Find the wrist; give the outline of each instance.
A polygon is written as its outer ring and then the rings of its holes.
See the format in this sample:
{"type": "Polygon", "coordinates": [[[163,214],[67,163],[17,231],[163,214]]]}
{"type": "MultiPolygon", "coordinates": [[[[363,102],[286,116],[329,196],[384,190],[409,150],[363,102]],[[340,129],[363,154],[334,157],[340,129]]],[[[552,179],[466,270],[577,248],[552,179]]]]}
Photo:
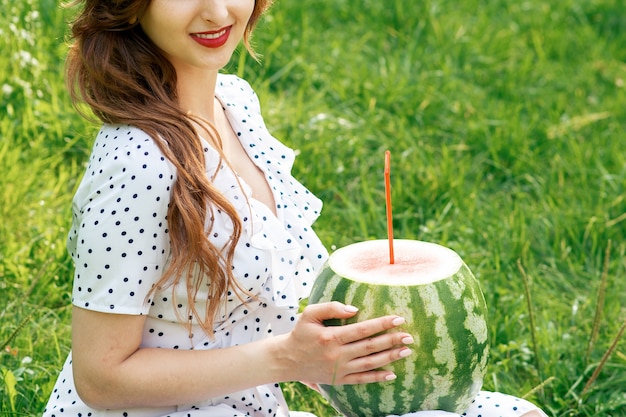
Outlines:
{"type": "Polygon", "coordinates": [[[272,382],[276,383],[296,380],[294,373],[296,370],[293,363],[289,358],[289,354],[287,346],[287,335],[279,335],[265,339],[263,353],[259,359],[259,364],[265,368],[272,382]]]}

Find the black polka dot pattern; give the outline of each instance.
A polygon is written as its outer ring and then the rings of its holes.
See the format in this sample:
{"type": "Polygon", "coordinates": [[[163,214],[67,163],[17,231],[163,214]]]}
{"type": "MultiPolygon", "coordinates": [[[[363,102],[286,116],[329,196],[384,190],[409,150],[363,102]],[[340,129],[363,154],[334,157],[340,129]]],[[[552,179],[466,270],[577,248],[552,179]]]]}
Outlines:
{"type": "Polygon", "coordinates": [[[153,140],[137,129],[126,126],[106,126],[98,134],[84,178],[74,198],[74,222],[68,238],[68,249],[74,261],[75,271],[72,303],[80,307],[96,311],[123,314],[148,314],[149,306],[144,301],[153,284],[160,276],[169,253],[169,241],[166,216],[172,185],[176,178],[173,167],[163,156],[153,140]]]}
{"type": "MultiPolygon", "coordinates": [[[[250,188],[226,165],[219,165],[219,155],[208,143],[204,143],[207,174],[236,208],[245,229],[236,248],[232,269],[239,283],[257,297],[244,304],[231,292],[214,323],[215,339],[208,338],[189,314],[185,285],[155,293],[152,299],[145,303],[146,296],[165,268],[170,254],[167,210],[176,176],[175,170],[162,154],[153,139],[134,127],[105,125],[99,133],[84,177],[74,199],[74,222],[68,238],[68,248],[76,266],[72,302],[79,307],[107,313],[146,315],[142,346],[172,349],[212,349],[242,344],[289,331],[295,323],[300,300],[307,296],[316,272],[327,258],[327,252],[311,228],[321,209],[321,202],[290,175],[295,153],[270,135],[264,124],[256,95],[245,81],[231,75],[219,75],[216,94],[235,132],[252,160],[264,173],[276,204],[275,211],[253,198],[250,188]],[[191,322],[191,333],[182,325],[191,322]]],[[[58,379],[43,416],[215,416],[285,416],[289,413],[278,384],[257,387],[224,397],[170,409],[164,408],[134,410],[96,411],[82,403],[73,384],[70,355],[58,379]]],[[[207,238],[219,248],[226,243],[233,229],[230,219],[214,207],[207,229],[207,238]]],[[[196,304],[201,314],[209,283],[196,304]]]]}
{"type": "MultiPolygon", "coordinates": [[[[151,138],[141,131],[128,126],[104,126],[97,137],[85,176],[74,198],[74,222],[68,238],[68,248],[76,266],[72,302],[79,307],[103,312],[147,315],[142,344],[146,346],[174,349],[211,349],[241,344],[287,331],[295,323],[299,300],[307,295],[315,273],[328,255],[310,227],[319,214],[321,203],[290,175],[294,153],[268,134],[261,117],[257,98],[246,82],[232,76],[220,76],[217,93],[232,126],[252,159],[263,171],[274,194],[277,216],[265,205],[253,199],[249,187],[224,165],[218,165],[219,158],[215,150],[205,143],[207,173],[237,209],[243,222],[245,232],[238,244],[233,265],[233,272],[242,285],[258,297],[243,304],[235,294],[229,293],[224,308],[216,318],[214,341],[205,336],[188,313],[185,288],[158,292],[148,303],[144,302],[151,287],[158,280],[168,261],[169,243],[166,214],[176,173],[151,138]],[[182,317],[185,324],[191,318],[192,335],[180,322],[182,317]]],[[[289,416],[288,410],[278,384],[270,384],[198,403],[169,408],[149,408],[122,410],[92,410],[80,401],[73,383],[72,360],[70,353],[53,390],[43,416],[112,416],[135,417],[141,416],[202,417],[289,416]]],[[[496,393],[481,393],[464,416],[517,416],[536,408],[526,401],[496,393]]],[[[207,238],[219,246],[225,244],[232,229],[230,219],[215,209],[207,238]]]]}

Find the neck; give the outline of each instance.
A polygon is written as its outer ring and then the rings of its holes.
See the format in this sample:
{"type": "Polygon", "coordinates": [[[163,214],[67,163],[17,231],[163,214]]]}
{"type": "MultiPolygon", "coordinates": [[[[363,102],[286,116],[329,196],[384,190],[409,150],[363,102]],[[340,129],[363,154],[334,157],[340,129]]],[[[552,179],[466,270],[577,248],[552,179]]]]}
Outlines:
{"type": "Polygon", "coordinates": [[[190,76],[187,72],[185,77],[179,77],[177,87],[181,108],[189,114],[198,135],[208,141],[216,148],[226,153],[228,146],[222,142],[220,131],[224,129],[223,116],[221,112],[221,107],[217,109],[215,94],[218,70],[207,72],[206,70],[196,72],[195,76],[190,76]],[[213,131],[215,128],[217,132],[213,131]]]}
{"type": "Polygon", "coordinates": [[[209,121],[215,124],[215,110],[214,101],[217,78],[218,71],[213,71],[209,72],[203,71],[197,74],[193,77],[187,76],[179,78],[177,85],[179,100],[182,109],[194,115],[209,121]]]}

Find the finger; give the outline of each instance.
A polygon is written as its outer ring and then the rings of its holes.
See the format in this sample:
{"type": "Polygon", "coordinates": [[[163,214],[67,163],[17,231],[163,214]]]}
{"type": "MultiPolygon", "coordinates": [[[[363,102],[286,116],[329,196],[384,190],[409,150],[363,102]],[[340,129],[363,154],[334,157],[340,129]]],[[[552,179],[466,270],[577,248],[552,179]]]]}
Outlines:
{"type": "Polygon", "coordinates": [[[301,381],[301,383],[310,388],[311,389],[316,390],[314,391],[320,392],[320,389],[318,384],[317,383],[313,383],[301,381]]]}
{"type": "Polygon", "coordinates": [[[404,345],[409,345],[415,342],[410,334],[402,332],[391,332],[389,333],[384,333],[380,335],[364,339],[354,342],[349,345],[349,355],[355,358],[366,356],[404,345]]]}
{"type": "Polygon", "coordinates": [[[379,370],[371,371],[359,373],[355,373],[347,375],[342,383],[343,385],[364,384],[379,382],[387,382],[392,381],[396,379],[396,375],[392,371],[379,370]]]}
{"type": "Polygon", "coordinates": [[[355,359],[346,365],[347,374],[344,378],[344,384],[352,384],[387,381],[395,379],[395,374],[390,371],[379,369],[393,362],[410,356],[413,352],[409,347],[401,347],[355,359]]]}
{"type": "Polygon", "coordinates": [[[344,319],[352,317],[358,312],[358,308],[335,301],[331,302],[316,304],[310,304],[302,312],[300,320],[305,320],[305,321],[321,323],[326,320],[333,319],[344,319]]]}
{"type": "Polygon", "coordinates": [[[337,327],[337,331],[341,333],[338,337],[345,343],[350,343],[365,339],[402,325],[405,323],[405,319],[398,316],[387,316],[368,320],[339,327],[337,327]]]}

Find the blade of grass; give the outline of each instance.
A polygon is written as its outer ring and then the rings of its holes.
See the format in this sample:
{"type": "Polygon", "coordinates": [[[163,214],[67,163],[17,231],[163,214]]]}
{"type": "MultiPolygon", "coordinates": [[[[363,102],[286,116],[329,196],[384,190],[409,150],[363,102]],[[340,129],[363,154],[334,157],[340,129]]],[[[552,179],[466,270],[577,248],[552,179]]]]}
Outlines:
{"type": "Polygon", "coordinates": [[[535,361],[535,365],[538,373],[541,377],[541,364],[539,355],[539,351],[537,339],[533,305],[532,302],[531,295],[529,278],[524,269],[522,263],[520,259],[518,259],[517,264],[519,270],[522,276],[524,285],[525,295],[530,324],[531,339],[532,341],[535,361]]]}
{"type": "Polygon", "coordinates": [[[31,315],[29,315],[25,318],[24,318],[5,340],[0,347],[0,351],[4,351],[4,349],[8,346],[9,346],[19,333],[29,321],[31,319],[31,315]]]}
{"type": "Polygon", "coordinates": [[[16,405],[17,389],[16,391],[17,380],[14,373],[11,370],[7,369],[3,371],[3,380],[6,391],[9,398],[10,407],[12,412],[15,413],[16,411],[16,405]]]}
{"type": "Polygon", "coordinates": [[[552,376],[547,379],[531,389],[531,390],[524,394],[523,394],[521,398],[526,399],[532,396],[536,393],[538,392],[554,381],[555,381],[556,377],[552,376]]]}
{"type": "Polygon", "coordinates": [[[609,240],[605,252],[604,264],[601,276],[600,287],[599,285],[596,301],[596,308],[593,325],[588,344],[585,361],[588,364],[593,347],[597,339],[599,332],[605,302],[606,292],[608,284],[608,273],[611,249],[611,240],[609,240]]]}
{"type": "Polygon", "coordinates": [[[597,379],[608,360],[616,348],[622,336],[626,330],[626,318],[622,324],[622,325],[612,343],[603,356],[600,362],[589,379],[583,390],[582,389],[581,397],[585,395],[591,388],[594,383],[597,379]]]}

